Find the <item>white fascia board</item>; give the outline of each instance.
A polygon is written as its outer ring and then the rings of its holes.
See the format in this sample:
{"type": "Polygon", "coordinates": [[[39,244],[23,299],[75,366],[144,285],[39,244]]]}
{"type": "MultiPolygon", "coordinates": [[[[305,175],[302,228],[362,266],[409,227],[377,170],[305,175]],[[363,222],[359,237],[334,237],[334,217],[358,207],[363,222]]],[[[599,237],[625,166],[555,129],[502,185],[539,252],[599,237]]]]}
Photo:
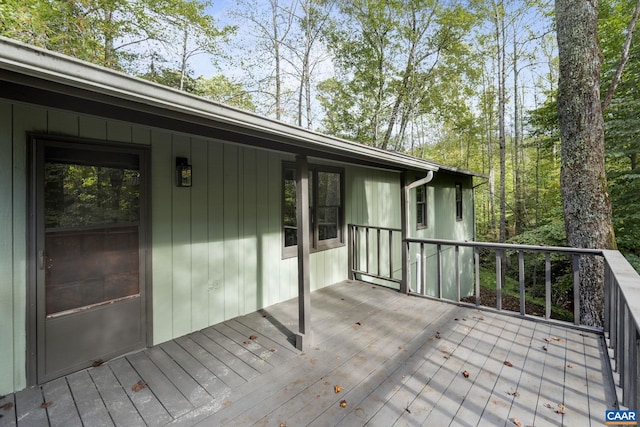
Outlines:
{"type": "Polygon", "coordinates": [[[280,137],[310,145],[320,151],[327,151],[348,157],[368,159],[397,168],[427,171],[438,171],[439,164],[326,135],[221,104],[181,91],[89,63],[64,55],[5,38],[0,36],[0,68],[46,81],[50,81],[114,97],[119,99],[136,102],[217,122],[229,124],[261,133],[280,137]]]}

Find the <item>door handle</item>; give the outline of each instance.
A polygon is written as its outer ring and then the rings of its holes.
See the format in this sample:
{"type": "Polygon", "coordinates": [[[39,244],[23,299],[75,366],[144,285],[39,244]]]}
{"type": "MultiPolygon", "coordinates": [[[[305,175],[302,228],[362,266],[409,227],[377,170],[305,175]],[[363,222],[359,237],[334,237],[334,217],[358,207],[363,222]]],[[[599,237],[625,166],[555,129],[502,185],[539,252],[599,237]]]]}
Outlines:
{"type": "Polygon", "coordinates": [[[44,250],[39,250],[38,253],[38,268],[42,270],[44,269],[44,250]]]}

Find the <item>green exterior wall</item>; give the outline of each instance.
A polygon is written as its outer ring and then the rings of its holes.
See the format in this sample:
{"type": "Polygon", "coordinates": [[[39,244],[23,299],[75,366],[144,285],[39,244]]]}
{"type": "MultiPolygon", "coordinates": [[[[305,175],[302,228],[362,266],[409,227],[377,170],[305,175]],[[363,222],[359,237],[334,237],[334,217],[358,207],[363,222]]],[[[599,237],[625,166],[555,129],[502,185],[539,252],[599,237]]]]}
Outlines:
{"type": "MultiPolygon", "coordinates": [[[[197,137],[67,112],[0,101],[0,343],[0,395],[26,388],[27,314],[28,294],[27,271],[27,173],[27,133],[52,134],[103,141],[151,145],[151,195],[152,285],[147,285],[152,295],[151,318],[153,345],[205,327],[297,296],[297,258],[281,259],[281,162],[294,160],[294,156],[197,137]],[[173,184],[176,156],[188,157],[193,167],[193,187],[180,189],[173,184]]],[[[336,165],[345,168],[345,222],[400,227],[400,186],[398,173],[341,164],[336,165]]],[[[311,254],[311,289],[316,289],[347,279],[347,247],[341,247],[311,254]]],[[[329,163],[310,159],[311,163],[329,163]]]]}
{"type": "MultiPolygon", "coordinates": [[[[410,237],[466,241],[475,240],[475,226],[473,196],[473,182],[471,177],[443,171],[435,173],[434,178],[427,185],[427,223],[425,228],[417,228],[416,191],[412,190],[410,196],[410,210],[409,233],[410,237]],[[456,218],[455,184],[459,182],[462,186],[463,200],[463,216],[461,221],[456,218]]],[[[451,246],[442,246],[442,288],[444,298],[456,299],[455,264],[455,248],[451,246]]],[[[422,264],[426,263],[425,278],[425,285],[419,293],[432,296],[437,296],[437,272],[436,245],[425,245],[425,254],[422,264]]],[[[473,248],[460,248],[461,290],[461,297],[472,295],[474,284],[473,255],[473,248]]],[[[418,245],[413,244],[410,253],[411,271],[411,288],[417,292],[418,245]]]]}

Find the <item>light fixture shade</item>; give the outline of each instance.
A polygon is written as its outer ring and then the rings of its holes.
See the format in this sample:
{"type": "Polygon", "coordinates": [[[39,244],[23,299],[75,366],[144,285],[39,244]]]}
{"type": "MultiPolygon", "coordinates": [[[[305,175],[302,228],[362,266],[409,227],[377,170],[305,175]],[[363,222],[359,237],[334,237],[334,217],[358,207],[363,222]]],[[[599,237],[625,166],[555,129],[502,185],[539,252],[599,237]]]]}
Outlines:
{"type": "Polygon", "coordinates": [[[176,187],[192,187],[192,166],[188,163],[188,159],[183,157],[176,157],[176,187]]]}

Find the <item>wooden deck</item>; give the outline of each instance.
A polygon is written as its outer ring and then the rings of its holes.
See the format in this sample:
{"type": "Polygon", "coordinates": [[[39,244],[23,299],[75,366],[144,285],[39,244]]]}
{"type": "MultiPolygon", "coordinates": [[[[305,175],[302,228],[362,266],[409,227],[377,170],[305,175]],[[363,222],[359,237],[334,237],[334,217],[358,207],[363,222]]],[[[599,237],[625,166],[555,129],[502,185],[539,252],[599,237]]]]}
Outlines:
{"type": "Polygon", "coordinates": [[[294,299],[107,363],[0,399],[0,426],[135,426],[139,425],[268,426],[387,426],[398,425],[513,426],[520,422],[522,426],[603,426],[605,409],[612,409],[616,399],[601,337],[580,331],[398,294],[390,290],[357,282],[344,282],[312,293],[312,321],[315,345],[302,353],[293,346],[293,333],[297,328],[297,303],[294,299]]]}

